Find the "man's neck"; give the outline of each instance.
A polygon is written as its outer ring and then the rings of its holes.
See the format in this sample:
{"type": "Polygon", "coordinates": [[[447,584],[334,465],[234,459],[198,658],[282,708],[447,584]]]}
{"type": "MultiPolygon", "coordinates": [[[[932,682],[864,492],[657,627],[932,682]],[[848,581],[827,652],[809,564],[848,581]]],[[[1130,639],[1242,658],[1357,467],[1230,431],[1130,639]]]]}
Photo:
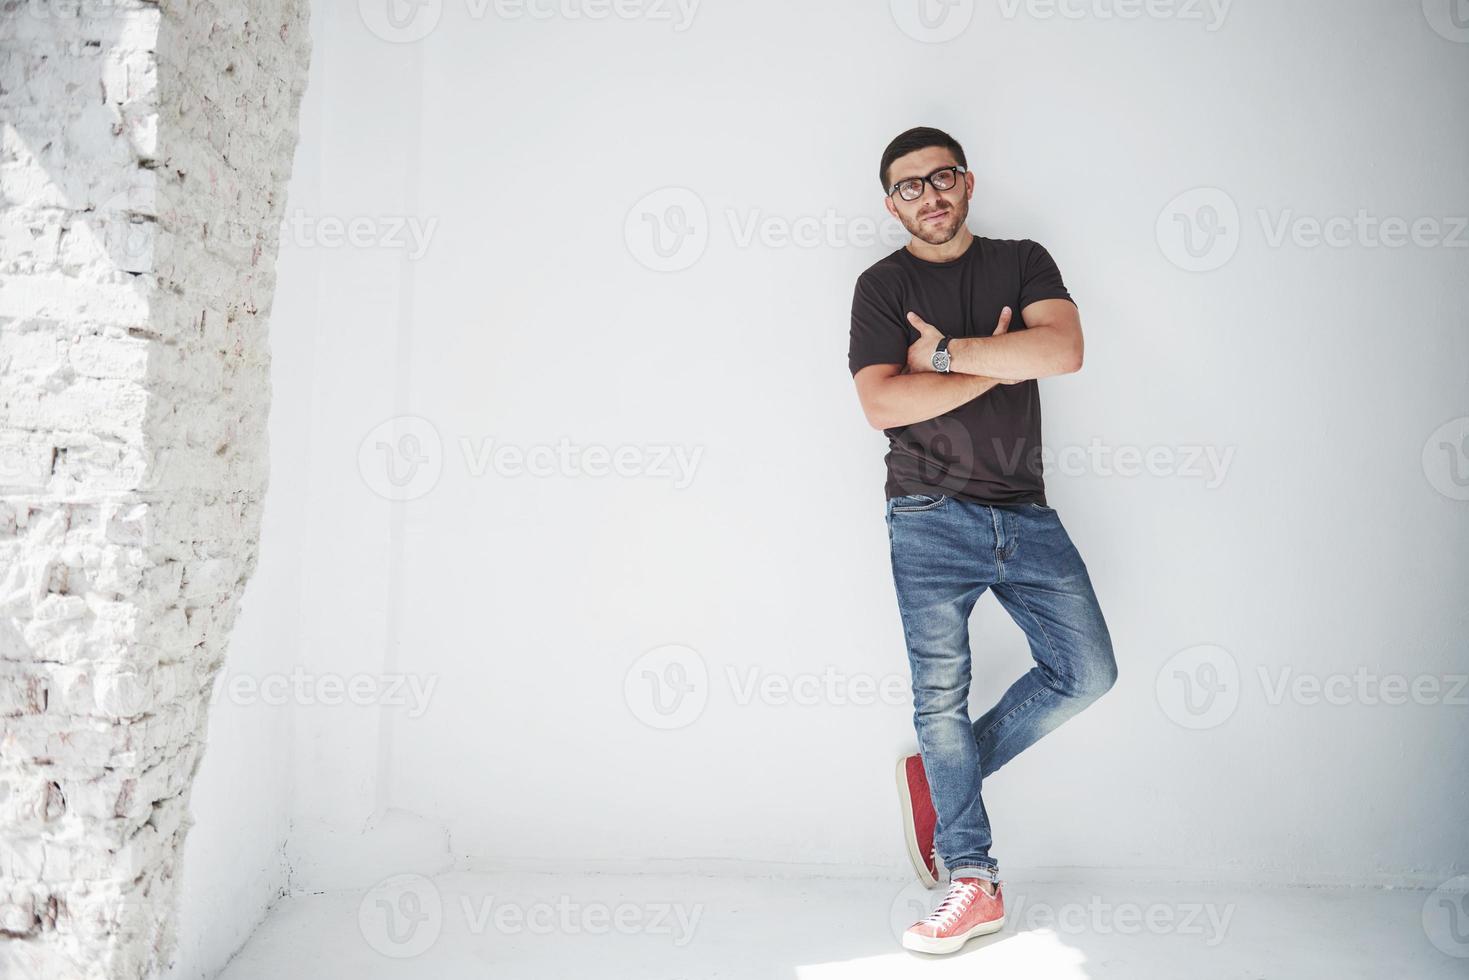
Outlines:
{"type": "Polygon", "coordinates": [[[911,238],[906,248],[915,256],[926,261],[941,263],[956,260],[966,252],[972,243],[974,237],[966,226],[962,226],[952,239],[940,245],[933,245],[915,237],[911,238]]]}

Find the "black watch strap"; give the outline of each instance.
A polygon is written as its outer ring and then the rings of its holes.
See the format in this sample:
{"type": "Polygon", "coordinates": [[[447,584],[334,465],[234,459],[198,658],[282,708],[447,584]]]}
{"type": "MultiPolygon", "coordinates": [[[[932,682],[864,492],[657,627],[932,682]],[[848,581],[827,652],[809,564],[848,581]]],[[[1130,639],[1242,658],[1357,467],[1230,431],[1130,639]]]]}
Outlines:
{"type": "Polygon", "coordinates": [[[943,336],[937,345],[933,357],[935,369],[947,373],[951,370],[951,364],[950,355],[948,351],[949,342],[951,338],[947,336],[943,336]],[[938,366],[942,361],[942,367],[938,366]]]}

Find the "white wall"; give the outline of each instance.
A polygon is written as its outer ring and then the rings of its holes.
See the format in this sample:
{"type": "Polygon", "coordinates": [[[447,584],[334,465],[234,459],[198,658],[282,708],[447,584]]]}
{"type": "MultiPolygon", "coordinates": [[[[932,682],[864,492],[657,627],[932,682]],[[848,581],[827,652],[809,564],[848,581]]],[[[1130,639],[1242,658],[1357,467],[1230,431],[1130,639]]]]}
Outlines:
{"type": "MultiPolygon", "coordinates": [[[[1417,1],[1230,6],[1220,25],[1182,18],[1044,18],[1044,8],[975,5],[969,28],[948,43],[921,43],[900,29],[887,3],[701,4],[687,30],[657,19],[508,18],[451,1],[423,40],[387,44],[349,7],[320,11],[303,151],[315,152],[320,185],[292,196],[318,218],[374,217],[366,236],[392,236],[394,215],[434,224],[421,258],[389,245],[284,250],[274,333],[310,335],[315,349],[276,371],[311,397],[275,458],[307,496],[290,542],[267,538],[266,555],[300,554],[300,661],[317,676],[402,674],[435,686],[426,705],[296,706],[293,888],[343,887],[450,863],[724,868],[731,861],[902,871],[890,765],[913,742],[909,704],[741,704],[726,672],[907,679],[881,511],[883,438],[863,425],[845,363],[852,281],[902,240],[853,245],[848,223],[883,216],[875,169],[886,141],[913,124],[939,125],[965,143],[978,183],[970,226],[979,235],[1037,238],[1053,252],[1082,311],[1089,347],[1081,374],[1043,382],[1046,436],[1052,447],[1160,448],[1165,466],[1191,467],[1191,446],[1229,455],[1221,483],[1193,474],[1051,473],[1048,491],[1090,566],[1119,653],[1119,686],[986,787],[1002,868],[1059,865],[1297,880],[1439,881],[1469,857],[1463,703],[1381,704],[1352,692],[1341,705],[1271,692],[1281,679],[1401,675],[1449,684],[1467,671],[1463,637],[1469,515],[1429,434],[1468,413],[1469,247],[1272,244],[1260,216],[1451,218],[1469,212],[1469,131],[1461,111],[1469,48],[1435,32],[1417,1]],[[690,486],[655,476],[505,476],[471,470],[484,443],[553,447],[675,446],[701,454],[690,486]],[[683,728],[650,728],[642,686],[623,683],[643,653],[671,643],[693,648],[708,671],[705,709],[683,728]],[[1185,271],[1169,201],[1193,187],[1217,188],[1239,209],[1237,252],[1212,272],[1185,271]],[[666,187],[692,190],[708,248],[682,271],[652,270],[642,213],[674,222],[666,187]],[[827,218],[816,247],[739,243],[747,222],[827,218]],[[1238,677],[1209,717],[1188,714],[1176,673],[1203,680],[1197,657],[1238,677]],[[380,444],[423,457],[397,504],[380,444]],[[316,295],[284,290],[311,270],[316,295]],[[425,419],[372,435],[387,419],[425,419]]],[[[976,714],[1028,665],[1023,637],[987,597],[976,614],[976,714]]]]}

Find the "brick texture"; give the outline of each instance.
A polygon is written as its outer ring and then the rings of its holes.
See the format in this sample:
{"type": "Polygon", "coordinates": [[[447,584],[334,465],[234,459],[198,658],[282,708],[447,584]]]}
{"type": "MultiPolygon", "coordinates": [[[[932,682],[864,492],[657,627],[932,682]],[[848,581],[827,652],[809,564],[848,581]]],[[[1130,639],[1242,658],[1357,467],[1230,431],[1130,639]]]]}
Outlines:
{"type": "Polygon", "coordinates": [[[209,695],[243,591],[256,563],[262,499],[267,486],[268,320],[279,232],[309,54],[305,2],[254,0],[250,3],[0,0],[0,725],[0,977],[133,978],[157,975],[170,956],[175,885],[189,822],[189,790],[205,744],[209,695]]]}

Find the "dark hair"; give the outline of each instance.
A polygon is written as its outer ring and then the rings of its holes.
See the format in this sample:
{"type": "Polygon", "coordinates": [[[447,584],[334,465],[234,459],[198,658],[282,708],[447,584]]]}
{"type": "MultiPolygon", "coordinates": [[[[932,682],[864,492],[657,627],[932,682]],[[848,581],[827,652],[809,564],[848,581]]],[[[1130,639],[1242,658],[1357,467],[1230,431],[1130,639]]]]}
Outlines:
{"type": "Polygon", "coordinates": [[[879,175],[883,191],[887,192],[891,186],[889,182],[889,169],[895,160],[912,152],[934,146],[944,147],[952,153],[957,163],[967,168],[967,162],[963,149],[955,139],[941,130],[930,127],[915,127],[901,134],[890,143],[882,155],[879,175]]]}

